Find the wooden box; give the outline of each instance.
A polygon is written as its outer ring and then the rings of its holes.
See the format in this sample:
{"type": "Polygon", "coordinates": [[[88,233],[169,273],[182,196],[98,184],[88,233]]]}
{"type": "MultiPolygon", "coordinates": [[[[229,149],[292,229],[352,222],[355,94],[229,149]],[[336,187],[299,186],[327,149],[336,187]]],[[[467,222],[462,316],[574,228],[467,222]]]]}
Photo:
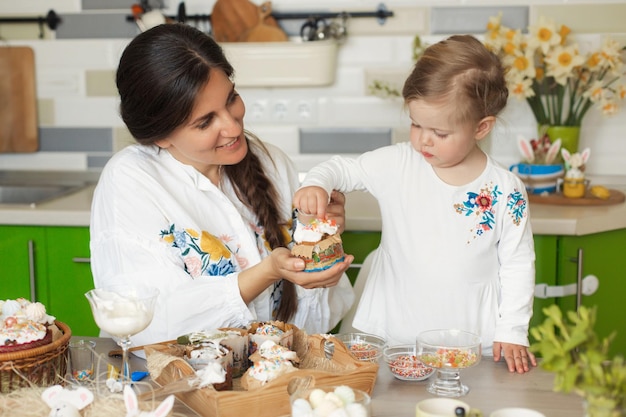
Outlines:
{"type": "MultiPolygon", "coordinates": [[[[342,342],[330,335],[304,335],[299,345],[293,348],[301,359],[298,371],[285,374],[257,389],[248,391],[242,389],[237,377],[234,381],[232,391],[216,391],[212,386],[183,393],[177,393],[176,397],[201,416],[206,417],[239,417],[245,415],[253,415],[260,417],[288,416],[291,412],[289,399],[290,393],[301,387],[329,385],[347,385],[371,394],[375,383],[379,367],[378,363],[359,361],[353,356],[342,342]],[[333,349],[328,347],[327,342],[332,342],[333,349]]],[[[194,374],[193,368],[182,358],[177,356],[180,349],[170,345],[159,344],[149,346],[145,349],[152,380],[163,386],[194,374]],[[154,363],[162,364],[169,361],[167,365],[155,368],[154,363]]]]}

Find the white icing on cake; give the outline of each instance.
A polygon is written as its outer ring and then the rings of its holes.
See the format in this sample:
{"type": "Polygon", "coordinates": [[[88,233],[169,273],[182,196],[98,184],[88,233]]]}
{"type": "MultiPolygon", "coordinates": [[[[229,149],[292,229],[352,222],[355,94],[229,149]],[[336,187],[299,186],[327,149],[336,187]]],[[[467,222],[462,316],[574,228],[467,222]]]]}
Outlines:
{"type": "Polygon", "coordinates": [[[24,298],[20,298],[16,300],[5,300],[0,302],[0,306],[2,313],[0,316],[0,346],[5,345],[19,345],[32,342],[43,339],[46,335],[47,329],[46,325],[53,324],[55,318],[46,314],[46,310],[44,305],[38,302],[32,303],[24,298]]]}
{"type": "Polygon", "coordinates": [[[309,242],[317,242],[321,240],[324,235],[333,235],[337,233],[338,227],[334,220],[329,220],[315,219],[307,223],[297,222],[293,237],[293,238],[296,243],[309,242]]]}

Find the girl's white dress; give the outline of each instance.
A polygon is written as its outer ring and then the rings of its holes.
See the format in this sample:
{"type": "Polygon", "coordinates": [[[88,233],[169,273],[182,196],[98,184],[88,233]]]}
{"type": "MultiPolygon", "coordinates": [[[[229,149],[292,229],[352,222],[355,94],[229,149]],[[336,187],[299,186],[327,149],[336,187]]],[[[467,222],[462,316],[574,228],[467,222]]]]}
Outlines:
{"type": "Polygon", "coordinates": [[[336,156],[309,171],[302,186],[319,185],[328,191],[335,189],[345,192],[360,190],[370,192],[379,202],[382,219],[382,240],[375,252],[370,271],[353,323],[353,328],[385,337],[391,343],[415,344],[418,333],[426,330],[456,328],[477,333],[481,336],[484,354],[490,355],[493,341],[509,342],[528,346],[528,326],[532,311],[535,279],[533,238],[529,218],[528,201],[524,185],[515,175],[498,165],[490,157],[483,173],[476,179],[463,186],[451,186],[439,179],[431,165],[406,142],[365,153],[355,160],[336,156]]]}
{"type": "MultiPolygon", "coordinates": [[[[191,166],[180,163],[167,151],[154,146],[131,145],[116,153],[103,170],[94,194],[91,223],[91,260],[95,287],[113,284],[134,283],[157,287],[160,291],[156,313],[150,326],[132,339],[135,344],[152,343],[174,339],[189,332],[224,327],[244,327],[252,321],[271,320],[280,299],[281,285],[272,286],[246,306],[240,295],[237,278],[240,271],[256,264],[269,253],[255,215],[238,200],[229,182],[225,181],[220,189],[191,166]]],[[[354,295],[346,275],[335,288],[306,290],[297,286],[299,307],[292,323],[310,333],[324,333],[333,328],[353,303],[354,295]]],[[[252,140],[249,148],[259,156],[267,173],[276,186],[280,197],[279,207],[286,222],[292,220],[292,196],[298,185],[297,173],[288,157],[276,147],[266,144],[272,156],[271,161],[252,140]]]]}

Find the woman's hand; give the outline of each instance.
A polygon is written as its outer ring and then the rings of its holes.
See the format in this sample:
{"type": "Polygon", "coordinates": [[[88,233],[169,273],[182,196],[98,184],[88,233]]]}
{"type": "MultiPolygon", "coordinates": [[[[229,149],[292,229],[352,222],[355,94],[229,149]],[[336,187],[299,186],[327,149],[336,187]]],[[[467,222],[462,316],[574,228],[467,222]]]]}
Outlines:
{"type": "Polygon", "coordinates": [[[538,365],[534,354],[530,352],[526,346],[500,342],[493,342],[493,357],[495,362],[501,361],[500,360],[503,355],[510,372],[516,372],[522,374],[531,370],[529,363],[534,367],[538,365]]]}
{"type": "Polygon", "coordinates": [[[318,288],[324,288],[336,286],[343,274],[348,268],[355,258],[351,255],[345,255],[345,259],[341,262],[337,263],[327,270],[316,272],[304,272],[305,265],[304,260],[292,256],[289,250],[285,248],[278,248],[273,250],[269,257],[271,260],[275,270],[281,277],[290,281],[297,285],[307,289],[318,288]]]}

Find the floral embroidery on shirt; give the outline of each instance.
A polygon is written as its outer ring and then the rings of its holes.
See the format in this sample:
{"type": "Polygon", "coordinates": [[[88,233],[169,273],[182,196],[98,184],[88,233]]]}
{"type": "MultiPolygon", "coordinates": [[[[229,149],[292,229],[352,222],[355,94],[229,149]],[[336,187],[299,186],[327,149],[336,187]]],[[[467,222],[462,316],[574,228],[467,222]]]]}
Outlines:
{"type": "Polygon", "coordinates": [[[527,203],[520,191],[516,190],[507,196],[507,207],[509,210],[509,214],[512,218],[514,224],[518,226],[520,225],[522,218],[527,217],[527,203]]]}
{"type": "Polygon", "coordinates": [[[467,217],[472,215],[478,218],[475,226],[469,230],[474,238],[481,235],[495,227],[495,207],[498,202],[498,198],[502,193],[497,186],[487,185],[478,192],[467,192],[467,200],[461,203],[454,204],[455,211],[459,214],[463,214],[467,217]]]}
{"type": "Polygon", "coordinates": [[[215,276],[222,276],[238,271],[233,261],[233,252],[227,247],[225,243],[231,241],[230,237],[224,236],[220,236],[221,240],[215,236],[205,231],[199,232],[193,229],[177,229],[173,223],[168,230],[162,230],[160,233],[162,239],[173,247],[180,249],[185,265],[185,270],[194,278],[202,275],[215,276]]]}

